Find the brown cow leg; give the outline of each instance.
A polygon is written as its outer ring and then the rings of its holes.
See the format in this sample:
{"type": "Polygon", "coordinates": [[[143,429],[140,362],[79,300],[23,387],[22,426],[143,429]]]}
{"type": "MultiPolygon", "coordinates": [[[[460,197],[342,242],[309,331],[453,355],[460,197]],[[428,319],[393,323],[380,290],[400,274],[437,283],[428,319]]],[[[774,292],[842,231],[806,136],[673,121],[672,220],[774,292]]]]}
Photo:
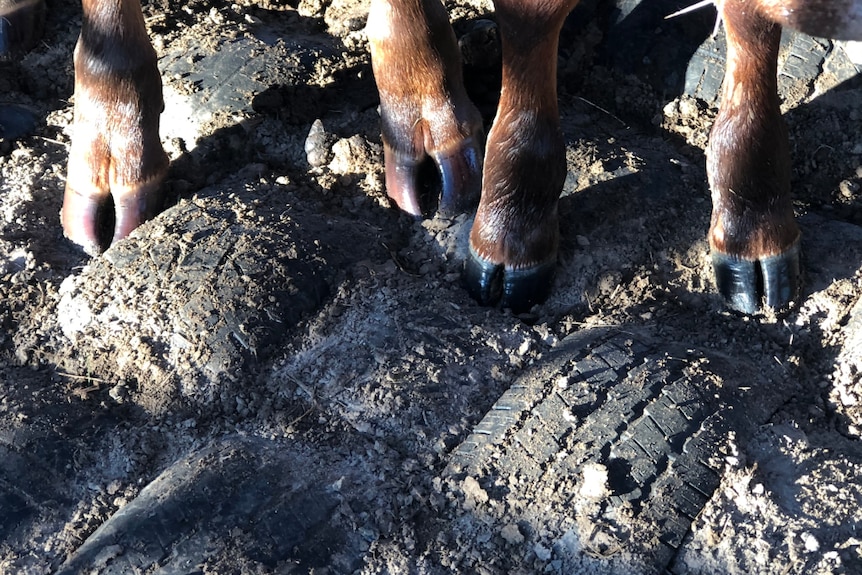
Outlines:
{"type": "Polygon", "coordinates": [[[525,310],[545,299],[549,292],[556,264],[559,235],[557,207],[566,172],[564,140],[560,130],[556,88],[556,68],[559,33],[565,18],[578,0],[494,0],[502,41],[503,71],[501,96],[496,117],[487,142],[482,196],[470,237],[470,256],[465,267],[465,280],[472,295],[483,304],[498,304],[517,310],[525,310]]]}
{"type": "Polygon", "coordinates": [[[9,58],[27,51],[32,48],[41,37],[44,25],[45,15],[45,0],[0,0],[0,59],[9,58]]]}
{"type": "Polygon", "coordinates": [[[419,216],[425,211],[419,194],[418,171],[427,154],[435,161],[441,175],[442,191],[437,210],[444,215],[454,215],[471,209],[478,200],[481,184],[482,147],[484,138],[481,116],[466,94],[457,43],[445,10],[439,0],[372,0],[367,28],[370,43],[373,69],[380,96],[387,193],[403,211],[419,216]]]}
{"type": "Polygon", "coordinates": [[[99,253],[163,209],[163,199],[158,186],[167,172],[168,160],[159,140],[159,116],[163,108],[160,76],[156,64],[156,54],[149,41],[138,0],[83,0],[84,13],[82,31],[75,52],[75,122],[69,159],[66,188],[61,217],[66,236],[92,254],[99,253]]]}
{"type": "Polygon", "coordinates": [[[707,158],[707,170],[712,192],[713,208],[709,238],[718,289],[735,309],[748,313],[756,312],[762,303],[771,308],[781,308],[794,300],[799,291],[799,231],[795,221],[790,196],[790,162],[788,136],[781,114],[777,92],[777,59],[781,29],[753,10],[748,0],[725,0],[720,6],[727,34],[727,65],[719,114],[711,132],[707,158]]]}

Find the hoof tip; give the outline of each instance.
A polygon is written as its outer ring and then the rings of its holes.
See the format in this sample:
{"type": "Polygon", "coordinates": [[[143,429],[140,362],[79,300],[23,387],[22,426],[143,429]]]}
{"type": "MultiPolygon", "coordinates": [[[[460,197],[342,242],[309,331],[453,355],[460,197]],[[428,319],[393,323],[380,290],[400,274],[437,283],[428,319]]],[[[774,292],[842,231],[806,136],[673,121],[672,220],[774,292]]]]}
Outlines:
{"type": "Polygon", "coordinates": [[[780,254],[754,260],[750,260],[714,251],[711,257],[718,290],[724,297],[732,309],[748,314],[755,314],[764,307],[777,310],[787,307],[797,299],[800,289],[799,242],[780,254]]]}
{"type": "Polygon", "coordinates": [[[509,308],[516,313],[528,312],[532,306],[543,302],[549,295],[555,271],[555,261],[551,261],[520,269],[508,269],[503,265],[489,262],[471,250],[464,269],[463,277],[466,288],[470,295],[482,305],[509,308]]]}
{"type": "Polygon", "coordinates": [[[12,141],[28,136],[34,133],[38,124],[38,116],[30,110],[22,106],[14,105],[0,105],[0,139],[12,141]]]}

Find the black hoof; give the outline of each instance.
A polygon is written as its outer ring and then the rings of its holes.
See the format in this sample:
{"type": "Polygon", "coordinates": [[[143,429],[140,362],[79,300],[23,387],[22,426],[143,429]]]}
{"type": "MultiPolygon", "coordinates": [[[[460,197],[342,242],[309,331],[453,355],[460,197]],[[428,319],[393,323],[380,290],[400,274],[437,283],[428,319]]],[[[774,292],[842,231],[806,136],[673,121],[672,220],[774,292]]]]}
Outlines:
{"type": "Polygon", "coordinates": [[[556,267],[554,260],[523,269],[508,269],[503,265],[489,262],[475,253],[471,246],[469,257],[465,264],[463,279],[468,293],[482,305],[491,306],[498,305],[502,308],[509,308],[516,313],[526,312],[533,306],[543,302],[549,295],[556,267]]]}
{"type": "Polygon", "coordinates": [[[8,141],[13,141],[23,137],[29,136],[35,132],[38,122],[38,117],[30,110],[21,106],[13,105],[0,105],[0,139],[8,141]]]}
{"type": "Polygon", "coordinates": [[[12,58],[30,50],[41,38],[44,26],[45,14],[45,5],[44,0],[14,0],[10,2],[3,2],[0,11],[0,60],[12,58]]]}
{"type": "Polygon", "coordinates": [[[441,180],[441,192],[438,205],[438,214],[443,217],[454,217],[474,210],[481,196],[483,153],[481,146],[481,141],[474,137],[470,137],[463,141],[454,152],[446,154],[433,154],[434,161],[438,167],[441,180]]]}
{"type": "Polygon", "coordinates": [[[712,252],[712,261],[718,289],[728,302],[730,308],[752,315],[764,307],[778,310],[788,306],[798,297],[800,286],[799,242],[783,253],[756,260],[748,260],[717,252],[712,252]]]}

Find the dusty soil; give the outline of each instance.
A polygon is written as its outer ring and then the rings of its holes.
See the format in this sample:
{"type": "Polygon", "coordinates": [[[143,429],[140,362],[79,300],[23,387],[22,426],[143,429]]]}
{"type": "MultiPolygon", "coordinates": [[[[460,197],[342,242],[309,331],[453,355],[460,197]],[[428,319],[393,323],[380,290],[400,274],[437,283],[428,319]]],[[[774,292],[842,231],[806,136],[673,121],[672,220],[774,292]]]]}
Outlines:
{"type": "MultiPolygon", "coordinates": [[[[663,4],[647,14],[638,2],[620,2],[621,13],[585,0],[562,32],[559,84],[569,174],[562,201],[562,249],[552,297],[523,316],[477,306],[461,289],[459,275],[469,218],[413,220],[390,208],[383,186],[377,102],[363,28],[368,4],[360,0],[290,0],[248,4],[155,2],[144,7],[165,82],[164,143],[174,161],[167,187],[176,205],[100,257],[89,259],[63,239],[59,219],[72,110],[71,52],[81,23],[76,2],[52,3],[44,42],[19,62],[0,64],[0,103],[27,106],[40,120],[34,134],[0,144],[0,573],[447,573],[862,573],[862,290],[859,267],[862,262],[862,89],[846,45],[789,34],[782,55],[781,88],[793,143],[795,200],[804,236],[805,292],[796,309],[750,318],[727,311],[713,288],[705,236],[710,212],[703,155],[721,77],[722,35],[712,39],[710,14],[665,24],[663,4]],[[658,427],[657,449],[647,438],[658,427]]],[[[498,86],[499,60],[490,2],[446,1],[463,48],[469,90],[490,124],[498,86]]]]}

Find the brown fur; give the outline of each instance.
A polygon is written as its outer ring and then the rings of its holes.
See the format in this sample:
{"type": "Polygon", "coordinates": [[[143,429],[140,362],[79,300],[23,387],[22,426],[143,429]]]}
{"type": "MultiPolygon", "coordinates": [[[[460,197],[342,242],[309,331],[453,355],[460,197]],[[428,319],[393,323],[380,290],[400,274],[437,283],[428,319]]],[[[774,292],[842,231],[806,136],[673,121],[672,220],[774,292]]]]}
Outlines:
{"type": "Polygon", "coordinates": [[[790,158],[787,132],[781,115],[777,89],[777,60],[781,28],[756,12],[744,9],[745,0],[726,0],[721,7],[727,36],[727,64],[719,115],[712,129],[707,156],[707,167],[713,198],[713,213],[710,234],[710,243],[713,250],[750,259],[782,253],[798,239],[799,232],[794,221],[790,195],[790,158]]]}
{"type": "Polygon", "coordinates": [[[163,108],[161,79],[156,64],[156,53],[149,42],[139,2],[135,0],[83,0],[84,16],[81,35],[75,51],[75,130],[73,135],[61,223],[67,236],[90,252],[98,252],[107,247],[100,221],[108,195],[112,196],[117,220],[110,241],[115,241],[127,235],[142,222],[158,213],[162,206],[159,184],[167,172],[168,160],[159,140],[159,116],[163,108]]]}

